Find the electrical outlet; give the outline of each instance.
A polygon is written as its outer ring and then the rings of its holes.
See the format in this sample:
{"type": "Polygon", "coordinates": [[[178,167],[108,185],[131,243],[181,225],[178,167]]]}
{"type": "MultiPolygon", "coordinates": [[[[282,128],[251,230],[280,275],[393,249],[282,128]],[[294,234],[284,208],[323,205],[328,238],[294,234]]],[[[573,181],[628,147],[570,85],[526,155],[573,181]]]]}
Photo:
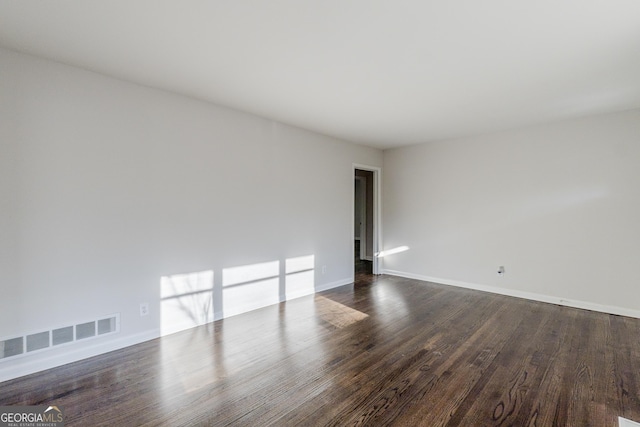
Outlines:
{"type": "Polygon", "coordinates": [[[323,265],[321,271],[323,276],[324,275],[325,275],[327,271],[327,266],[325,265],[323,265]]]}
{"type": "Polygon", "coordinates": [[[149,314],[149,307],[148,303],[141,303],[140,306],[140,317],[145,316],[149,314]]]}
{"type": "Polygon", "coordinates": [[[499,266],[497,270],[498,277],[499,276],[504,276],[505,272],[505,270],[504,266],[499,266]]]}

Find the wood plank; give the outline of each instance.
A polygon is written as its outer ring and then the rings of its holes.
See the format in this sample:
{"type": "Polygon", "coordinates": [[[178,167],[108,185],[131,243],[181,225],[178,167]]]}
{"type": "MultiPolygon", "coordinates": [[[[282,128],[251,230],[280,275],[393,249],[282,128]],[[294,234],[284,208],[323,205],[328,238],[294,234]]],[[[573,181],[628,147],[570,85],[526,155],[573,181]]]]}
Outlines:
{"type": "Polygon", "coordinates": [[[566,317],[549,316],[555,307],[544,304],[533,304],[526,302],[532,316],[524,322],[510,338],[509,342],[487,370],[484,381],[479,381],[470,394],[477,397],[473,400],[467,399],[464,406],[459,409],[447,425],[527,425],[521,414],[528,414],[529,410],[527,403],[532,401],[539,388],[544,372],[560,347],[560,342],[557,338],[566,329],[568,321],[566,317]]]}

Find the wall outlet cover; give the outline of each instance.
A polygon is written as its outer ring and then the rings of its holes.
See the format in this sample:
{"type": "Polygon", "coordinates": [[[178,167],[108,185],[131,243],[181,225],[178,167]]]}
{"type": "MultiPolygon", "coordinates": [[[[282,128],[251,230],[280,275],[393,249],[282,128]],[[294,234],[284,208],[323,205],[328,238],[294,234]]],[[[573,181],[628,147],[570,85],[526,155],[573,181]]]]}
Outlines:
{"type": "Polygon", "coordinates": [[[140,306],[140,316],[145,316],[149,314],[149,307],[148,303],[141,303],[140,306]]]}

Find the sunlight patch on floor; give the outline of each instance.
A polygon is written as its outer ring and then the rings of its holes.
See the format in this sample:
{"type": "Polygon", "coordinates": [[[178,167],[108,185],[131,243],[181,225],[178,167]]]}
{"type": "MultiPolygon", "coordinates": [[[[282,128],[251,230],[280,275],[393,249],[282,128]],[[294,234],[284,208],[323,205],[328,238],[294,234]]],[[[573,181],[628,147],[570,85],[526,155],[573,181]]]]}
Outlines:
{"type": "Polygon", "coordinates": [[[359,311],[322,296],[317,296],[315,300],[317,314],[325,321],[338,328],[343,328],[362,320],[368,317],[368,315],[359,311]]]}

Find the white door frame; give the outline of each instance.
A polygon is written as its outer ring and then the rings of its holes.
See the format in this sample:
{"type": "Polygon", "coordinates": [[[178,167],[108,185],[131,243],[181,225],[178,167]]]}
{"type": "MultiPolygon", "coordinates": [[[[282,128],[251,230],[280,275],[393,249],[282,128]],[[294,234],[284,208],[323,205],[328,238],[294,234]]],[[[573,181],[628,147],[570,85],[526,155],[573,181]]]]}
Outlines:
{"type": "MultiPolygon", "coordinates": [[[[352,163],[352,170],[350,185],[352,189],[352,206],[350,223],[353,225],[355,208],[355,187],[353,184],[356,169],[373,172],[373,247],[373,253],[372,270],[373,274],[379,274],[382,269],[381,262],[382,260],[376,256],[382,246],[382,195],[381,176],[382,172],[381,168],[367,165],[352,163]]],[[[352,261],[355,250],[355,235],[354,228],[352,225],[351,248],[350,257],[352,261]]]]}

